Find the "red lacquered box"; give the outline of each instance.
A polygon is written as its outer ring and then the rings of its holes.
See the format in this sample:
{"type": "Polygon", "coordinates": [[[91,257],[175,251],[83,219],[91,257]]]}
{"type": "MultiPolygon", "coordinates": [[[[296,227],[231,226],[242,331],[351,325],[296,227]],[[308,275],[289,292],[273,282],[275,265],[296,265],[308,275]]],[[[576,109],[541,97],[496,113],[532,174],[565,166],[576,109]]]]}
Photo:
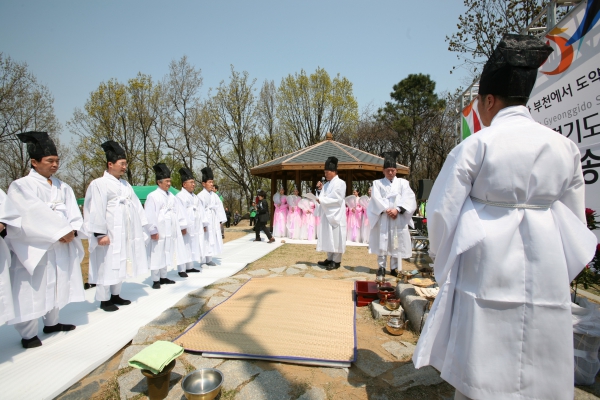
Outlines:
{"type": "Polygon", "coordinates": [[[370,304],[374,300],[378,298],[378,286],[376,282],[364,281],[356,281],[355,284],[356,300],[358,308],[370,304]]]}

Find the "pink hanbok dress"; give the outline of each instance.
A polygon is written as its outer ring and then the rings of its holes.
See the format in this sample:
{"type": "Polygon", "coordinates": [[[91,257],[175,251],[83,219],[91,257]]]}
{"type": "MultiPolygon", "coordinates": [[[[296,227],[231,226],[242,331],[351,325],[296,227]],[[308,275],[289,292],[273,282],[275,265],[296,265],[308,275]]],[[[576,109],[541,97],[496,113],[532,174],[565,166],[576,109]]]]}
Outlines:
{"type": "Polygon", "coordinates": [[[365,196],[360,197],[359,203],[363,210],[361,222],[361,243],[369,243],[370,227],[368,217],[366,211],[371,197],[365,196]]]}
{"type": "Polygon", "coordinates": [[[347,213],[347,241],[358,242],[360,241],[361,231],[360,233],[361,220],[359,219],[357,207],[359,204],[357,196],[351,195],[346,197],[347,213]]]}
{"type": "Polygon", "coordinates": [[[281,196],[278,192],[273,196],[273,201],[275,206],[273,228],[273,236],[278,237],[286,237],[288,208],[287,199],[285,195],[281,196]]]}
{"type": "Polygon", "coordinates": [[[299,203],[298,207],[302,210],[301,239],[308,240],[314,240],[316,236],[316,228],[314,211],[315,209],[315,203],[308,199],[302,199],[299,203]]]}
{"type": "Polygon", "coordinates": [[[288,210],[287,225],[287,237],[293,239],[300,239],[301,232],[302,216],[302,210],[298,206],[301,199],[299,196],[289,195],[287,197],[289,212],[288,210]]]}

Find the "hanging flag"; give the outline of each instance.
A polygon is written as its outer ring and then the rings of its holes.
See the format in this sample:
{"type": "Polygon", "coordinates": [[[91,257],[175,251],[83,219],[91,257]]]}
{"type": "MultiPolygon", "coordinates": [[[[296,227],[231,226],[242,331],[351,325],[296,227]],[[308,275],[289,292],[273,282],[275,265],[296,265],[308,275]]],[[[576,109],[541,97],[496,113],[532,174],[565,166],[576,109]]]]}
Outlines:
{"type": "Polygon", "coordinates": [[[462,111],[462,140],[466,139],[469,136],[481,130],[481,125],[479,116],[477,110],[477,97],[462,111]]]}

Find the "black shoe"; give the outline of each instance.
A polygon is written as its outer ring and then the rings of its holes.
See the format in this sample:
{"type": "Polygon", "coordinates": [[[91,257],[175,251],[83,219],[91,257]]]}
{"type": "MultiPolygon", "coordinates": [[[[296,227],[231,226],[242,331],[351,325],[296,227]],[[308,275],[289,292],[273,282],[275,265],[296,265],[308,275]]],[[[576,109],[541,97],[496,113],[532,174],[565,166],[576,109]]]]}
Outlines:
{"type": "Polygon", "coordinates": [[[176,282],[167,278],[160,278],[160,284],[175,284],[176,282]]]}
{"type": "Polygon", "coordinates": [[[331,261],[329,265],[329,266],[326,267],[326,271],[327,269],[328,271],[340,268],[341,264],[340,262],[336,263],[336,262],[331,261]]]}
{"type": "Polygon", "coordinates": [[[398,277],[399,275],[398,269],[392,269],[391,271],[391,275],[395,277],[398,277]]]}
{"type": "Polygon", "coordinates": [[[222,235],[222,239],[226,238],[224,237],[226,236],[222,235]]]}
{"type": "Polygon", "coordinates": [[[255,242],[259,242],[263,241],[259,238],[258,238],[253,241],[255,242]]]}
{"type": "Polygon", "coordinates": [[[37,336],[32,337],[34,338],[28,339],[22,339],[21,341],[23,348],[27,348],[25,349],[39,347],[43,344],[37,336]]]}
{"type": "Polygon", "coordinates": [[[160,289],[161,287],[161,283],[158,281],[154,281],[152,287],[154,289],[160,289]]]}
{"type": "Polygon", "coordinates": [[[376,275],[378,277],[385,277],[386,272],[385,268],[381,267],[379,267],[376,275]]]}
{"type": "Polygon", "coordinates": [[[185,272],[178,272],[178,275],[181,277],[187,278],[188,276],[189,275],[185,272]]]}
{"type": "Polygon", "coordinates": [[[326,260],[317,262],[318,265],[328,267],[332,261],[327,259],[326,260]]]}
{"type": "Polygon", "coordinates": [[[275,238],[271,237],[273,238],[269,239],[268,243],[272,243],[275,242],[275,238]]]}
{"type": "Polygon", "coordinates": [[[117,305],[128,305],[132,303],[130,302],[132,301],[121,298],[120,295],[111,295],[111,297],[110,302],[117,305]]]}
{"type": "Polygon", "coordinates": [[[105,311],[107,312],[111,312],[119,310],[119,308],[114,304],[110,301],[101,301],[101,303],[100,308],[105,311]]]}
{"type": "Polygon", "coordinates": [[[189,273],[197,273],[201,272],[201,271],[194,268],[190,269],[188,269],[184,272],[189,273]]]}
{"type": "Polygon", "coordinates": [[[43,332],[47,334],[62,331],[70,331],[75,329],[76,327],[75,325],[65,324],[58,323],[58,324],[51,326],[46,326],[43,328],[43,332]]]}

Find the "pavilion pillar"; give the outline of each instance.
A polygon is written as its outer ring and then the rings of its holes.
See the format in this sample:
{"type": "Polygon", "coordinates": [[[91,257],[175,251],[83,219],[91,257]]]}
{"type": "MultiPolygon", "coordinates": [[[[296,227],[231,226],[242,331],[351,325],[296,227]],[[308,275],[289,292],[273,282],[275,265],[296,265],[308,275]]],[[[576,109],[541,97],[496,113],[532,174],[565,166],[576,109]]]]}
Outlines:
{"type": "Polygon", "coordinates": [[[300,172],[301,171],[297,170],[295,172],[295,184],[299,191],[300,193],[301,187],[300,176],[300,172]]]}
{"type": "Polygon", "coordinates": [[[274,194],[276,193],[277,185],[276,173],[272,171],[271,177],[271,181],[270,210],[269,208],[270,214],[270,225],[271,231],[273,231],[274,211],[275,210],[273,198],[274,194]]]}
{"type": "Polygon", "coordinates": [[[353,172],[352,170],[348,170],[348,173],[346,185],[346,196],[348,196],[352,194],[353,190],[353,172]]]}
{"type": "Polygon", "coordinates": [[[285,190],[285,195],[288,195],[288,187],[287,172],[283,172],[282,185],[285,190]]]}

